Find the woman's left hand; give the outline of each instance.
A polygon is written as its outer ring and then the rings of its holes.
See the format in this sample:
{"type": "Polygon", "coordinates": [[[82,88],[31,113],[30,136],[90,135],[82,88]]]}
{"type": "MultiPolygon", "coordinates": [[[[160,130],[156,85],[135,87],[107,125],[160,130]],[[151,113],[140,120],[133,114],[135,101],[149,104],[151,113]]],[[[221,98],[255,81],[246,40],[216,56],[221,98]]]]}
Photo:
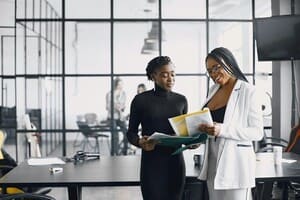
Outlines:
{"type": "Polygon", "coordinates": [[[200,124],[198,129],[202,132],[204,132],[212,136],[218,136],[220,133],[220,124],[215,122],[214,121],[213,125],[204,124],[200,124]]]}

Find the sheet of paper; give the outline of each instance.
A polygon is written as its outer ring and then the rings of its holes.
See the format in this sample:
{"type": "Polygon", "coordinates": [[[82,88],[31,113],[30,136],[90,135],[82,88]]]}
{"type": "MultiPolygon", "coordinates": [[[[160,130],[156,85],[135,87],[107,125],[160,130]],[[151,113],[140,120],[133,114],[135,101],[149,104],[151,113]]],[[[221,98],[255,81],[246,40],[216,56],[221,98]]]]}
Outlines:
{"type": "Polygon", "coordinates": [[[175,131],[176,135],[181,136],[188,136],[188,133],[185,120],[186,114],[184,115],[182,115],[171,118],[169,118],[169,121],[174,131],[175,131]]]}
{"type": "Polygon", "coordinates": [[[44,165],[59,164],[65,164],[65,163],[62,159],[55,157],[48,157],[44,158],[32,158],[28,159],[28,165],[44,165]]]}
{"type": "Polygon", "coordinates": [[[213,125],[213,121],[209,110],[206,111],[208,112],[204,112],[199,114],[187,116],[185,119],[186,123],[187,129],[189,136],[193,136],[199,134],[199,129],[198,131],[199,124],[206,124],[213,125]]]}
{"type": "Polygon", "coordinates": [[[208,108],[204,108],[204,109],[199,111],[182,115],[177,116],[172,118],[169,118],[169,121],[173,129],[178,136],[193,136],[197,134],[195,133],[201,134],[198,130],[198,126],[200,123],[204,123],[213,124],[213,121],[210,112],[208,108]]]}
{"type": "Polygon", "coordinates": [[[150,136],[149,137],[148,139],[150,140],[150,139],[154,140],[158,140],[164,138],[183,138],[179,136],[173,136],[162,133],[156,132],[154,133],[150,136]]]}
{"type": "Polygon", "coordinates": [[[297,160],[287,159],[282,159],[281,161],[285,163],[292,163],[297,162],[297,160]]]}

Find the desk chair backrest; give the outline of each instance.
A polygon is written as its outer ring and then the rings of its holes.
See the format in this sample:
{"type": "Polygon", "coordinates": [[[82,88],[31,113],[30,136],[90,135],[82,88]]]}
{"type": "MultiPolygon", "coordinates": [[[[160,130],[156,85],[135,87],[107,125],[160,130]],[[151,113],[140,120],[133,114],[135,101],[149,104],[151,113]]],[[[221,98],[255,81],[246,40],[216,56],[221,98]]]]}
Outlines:
{"type": "MultiPolygon", "coordinates": [[[[26,135],[28,146],[28,157],[41,157],[41,153],[39,143],[39,139],[38,137],[39,133],[35,132],[27,132],[26,135]]],[[[36,126],[32,123],[31,122],[30,118],[28,114],[25,114],[24,117],[25,129],[28,130],[36,130],[36,126]]]]}
{"type": "Polygon", "coordinates": [[[83,134],[83,135],[87,137],[92,133],[91,129],[87,123],[83,121],[79,121],[75,122],[77,123],[79,129],[83,134]]]}
{"type": "Polygon", "coordinates": [[[300,124],[299,124],[293,128],[290,135],[290,138],[288,146],[286,149],[286,152],[293,152],[299,154],[300,154],[300,124]]]}
{"type": "Polygon", "coordinates": [[[90,125],[96,125],[98,123],[97,118],[97,114],[95,113],[86,113],[84,116],[84,118],[87,124],[90,125]]]}

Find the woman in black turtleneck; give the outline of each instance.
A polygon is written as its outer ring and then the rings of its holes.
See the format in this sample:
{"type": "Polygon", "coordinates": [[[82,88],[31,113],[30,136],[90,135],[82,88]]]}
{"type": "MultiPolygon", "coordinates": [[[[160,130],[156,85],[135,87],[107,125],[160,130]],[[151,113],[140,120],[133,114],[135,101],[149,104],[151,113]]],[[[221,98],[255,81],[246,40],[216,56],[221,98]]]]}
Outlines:
{"type": "Polygon", "coordinates": [[[136,95],[131,104],[129,127],[127,134],[129,142],[138,147],[142,148],[141,171],[140,175],[142,195],[144,200],[181,200],[185,181],[185,166],[183,156],[182,154],[172,156],[171,154],[175,151],[175,148],[157,145],[152,141],[146,139],[155,132],[159,132],[171,135],[176,134],[168,122],[168,118],[187,113],[187,101],[184,96],[171,91],[175,81],[175,76],[174,67],[169,57],[165,56],[160,56],[151,60],[148,64],[146,70],[148,79],[154,82],[154,89],[136,95]],[[139,137],[138,132],[140,123],[142,128],[141,137],[139,137]]]}

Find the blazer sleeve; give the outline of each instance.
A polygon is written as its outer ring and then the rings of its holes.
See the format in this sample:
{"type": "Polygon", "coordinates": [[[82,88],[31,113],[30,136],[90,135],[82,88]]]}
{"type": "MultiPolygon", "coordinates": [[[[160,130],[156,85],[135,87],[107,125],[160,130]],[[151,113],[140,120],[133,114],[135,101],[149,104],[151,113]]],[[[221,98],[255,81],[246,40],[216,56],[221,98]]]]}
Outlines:
{"type": "Polygon", "coordinates": [[[260,141],[263,137],[263,117],[261,108],[261,104],[258,92],[253,86],[251,87],[246,87],[244,93],[240,95],[244,97],[239,100],[243,102],[238,102],[238,104],[235,108],[234,115],[230,121],[222,123],[220,132],[219,137],[230,138],[228,139],[247,141],[260,141]]]}

